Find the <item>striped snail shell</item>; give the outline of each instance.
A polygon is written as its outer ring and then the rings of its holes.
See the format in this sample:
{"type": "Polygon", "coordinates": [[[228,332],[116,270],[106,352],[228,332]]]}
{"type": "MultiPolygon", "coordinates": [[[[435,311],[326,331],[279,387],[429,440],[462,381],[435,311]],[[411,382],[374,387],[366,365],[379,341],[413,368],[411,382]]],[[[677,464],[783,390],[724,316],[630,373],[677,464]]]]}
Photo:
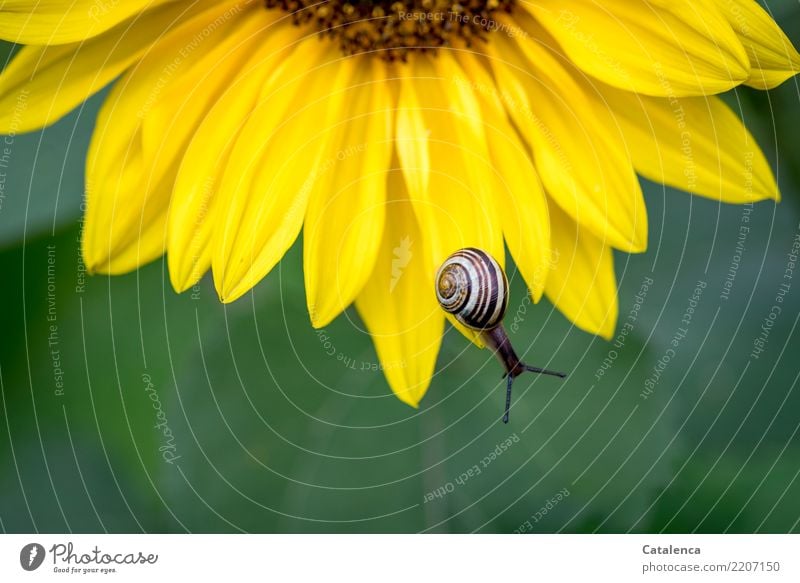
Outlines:
{"type": "Polygon", "coordinates": [[[436,276],[436,293],[438,302],[445,311],[452,314],[459,322],[468,328],[479,331],[489,330],[501,325],[508,303],[508,282],[504,272],[496,260],[484,251],[474,248],[465,248],[454,253],[446,259],[439,269],[436,276]]]}

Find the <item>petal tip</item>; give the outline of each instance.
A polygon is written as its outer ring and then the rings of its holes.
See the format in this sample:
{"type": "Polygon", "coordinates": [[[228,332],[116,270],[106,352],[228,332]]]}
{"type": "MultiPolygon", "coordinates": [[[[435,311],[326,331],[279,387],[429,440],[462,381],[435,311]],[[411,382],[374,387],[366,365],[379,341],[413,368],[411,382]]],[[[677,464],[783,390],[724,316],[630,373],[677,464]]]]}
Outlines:
{"type": "Polygon", "coordinates": [[[607,319],[601,326],[601,328],[597,334],[607,341],[612,341],[616,327],[615,323],[611,319],[607,319]]]}
{"type": "Polygon", "coordinates": [[[630,253],[646,253],[648,246],[648,227],[646,219],[642,222],[641,226],[637,224],[637,227],[633,237],[630,242],[630,246],[626,251],[630,253]]]}
{"type": "Polygon", "coordinates": [[[191,288],[199,282],[203,275],[196,265],[192,265],[187,269],[182,266],[168,254],[167,259],[170,282],[175,292],[179,294],[184,292],[191,288]]]}
{"type": "Polygon", "coordinates": [[[85,268],[88,275],[95,275],[97,272],[97,267],[96,263],[92,260],[82,251],[82,259],[85,268]]]}
{"type": "Polygon", "coordinates": [[[412,391],[411,389],[397,390],[392,387],[392,391],[397,398],[405,404],[417,410],[419,409],[419,404],[425,393],[423,390],[421,394],[417,391],[412,391]]]}
{"type": "Polygon", "coordinates": [[[334,313],[330,310],[320,310],[317,305],[317,304],[309,302],[307,306],[308,311],[312,327],[316,329],[322,328],[330,324],[339,313],[334,313]]]}
{"type": "Polygon", "coordinates": [[[251,288],[246,286],[230,287],[226,286],[223,284],[219,284],[215,286],[220,302],[224,304],[229,304],[237,300],[247,293],[251,288]]]}
{"type": "Polygon", "coordinates": [[[174,291],[178,294],[180,294],[186,291],[193,286],[195,282],[190,281],[186,279],[177,279],[170,274],[170,281],[174,291]]]}
{"type": "Polygon", "coordinates": [[[93,253],[93,250],[84,245],[81,254],[86,270],[89,275],[107,274],[112,274],[113,272],[111,268],[111,259],[105,254],[99,254],[93,253]]]}

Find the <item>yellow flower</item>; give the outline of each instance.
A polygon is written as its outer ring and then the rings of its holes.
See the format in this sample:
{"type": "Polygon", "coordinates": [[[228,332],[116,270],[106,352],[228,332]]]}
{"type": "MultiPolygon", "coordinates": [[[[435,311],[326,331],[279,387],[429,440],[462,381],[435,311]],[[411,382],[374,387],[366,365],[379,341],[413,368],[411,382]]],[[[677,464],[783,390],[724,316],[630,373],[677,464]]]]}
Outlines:
{"type": "Polygon", "coordinates": [[[715,94],[743,84],[766,90],[800,71],[800,56],[766,12],[754,0],[475,0],[357,1],[280,0],[73,0],[69,2],[7,0],[0,5],[0,38],[26,45],[0,75],[0,132],[33,130],[51,124],[116,79],[97,120],[87,163],[84,259],[92,272],[125,273],[166,253],[171,281],[178,292],[188,289],[210,268],[221,300],[229,303],[246,293],[272,269],[303,229],[305,287],[313,326],[325,326],[353,301],[372,335],[390,386],[402,400],[415,406],[429,386],[446,318],[435,302],[432,278],[440,262],[458,247],[479,246],[502,261],[506,245],[536,301],[544,294],[578,327],[607,338],[613,334],[618,311],[612,249],[641,253],[647,246],[647,219],[637,175],[724,202],[739,203],[779,197],[770,167],[745,126],[715,94]]]}

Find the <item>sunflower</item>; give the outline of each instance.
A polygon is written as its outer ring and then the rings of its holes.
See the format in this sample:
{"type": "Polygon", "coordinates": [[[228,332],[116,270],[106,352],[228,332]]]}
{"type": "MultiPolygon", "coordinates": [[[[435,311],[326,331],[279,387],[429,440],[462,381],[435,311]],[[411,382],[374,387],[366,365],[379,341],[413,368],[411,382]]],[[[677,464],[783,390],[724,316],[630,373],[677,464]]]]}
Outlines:
{"type": "Polygon", "coordinates": [[[0,132],[28,132],[51,124],[114,81],[98,117],[86,166],[86,213],[81,252],[90,272],[123,274],[166,254],[171,282],[178,292],[191,288],[209,269],[222,302],[237,300],[270,272],[302,231],[305,287],[312,325],[323,328],[353,302],[372,336],[390,386],[401,400],[416,406],[429,386],[446,321],[432,293],[435,268],[455,249],[478,246],[503,262],[506,247],[536,302],[544,294],[575,326],[608,339],[614,332],[618,308],[612,250],[643,253],[647,244],[647,214],[637,175],[725,203],[746,203],[779,197],[771,169],[747,128],[716,94],[742,84],[761,89],[774,87],[800,71],[800,56],[770,16],[754,0],[460,0],[362,1],[320,0],[73,0],[69,2],[6,0],[0,3],[0,38],[24,45],[0,75],[0,132]]]}

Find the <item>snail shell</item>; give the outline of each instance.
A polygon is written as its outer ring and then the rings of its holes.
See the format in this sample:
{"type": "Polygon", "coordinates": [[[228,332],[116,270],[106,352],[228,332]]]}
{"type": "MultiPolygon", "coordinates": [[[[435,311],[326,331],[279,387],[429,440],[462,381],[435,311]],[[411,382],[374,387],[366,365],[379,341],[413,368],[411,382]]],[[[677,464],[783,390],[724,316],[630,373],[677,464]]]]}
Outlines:
{"type": "Polygon", "coordinates": [[[479,331],[491,330],[501,325],[508,303],[508,282],[504,272],[496,260],[482,250],[473,248],[464,248],[450,255],[438,270],[436,277],[436,293],[438,302],[445,311],[452,314],[459,322],[468,328],[479,331]]]}

